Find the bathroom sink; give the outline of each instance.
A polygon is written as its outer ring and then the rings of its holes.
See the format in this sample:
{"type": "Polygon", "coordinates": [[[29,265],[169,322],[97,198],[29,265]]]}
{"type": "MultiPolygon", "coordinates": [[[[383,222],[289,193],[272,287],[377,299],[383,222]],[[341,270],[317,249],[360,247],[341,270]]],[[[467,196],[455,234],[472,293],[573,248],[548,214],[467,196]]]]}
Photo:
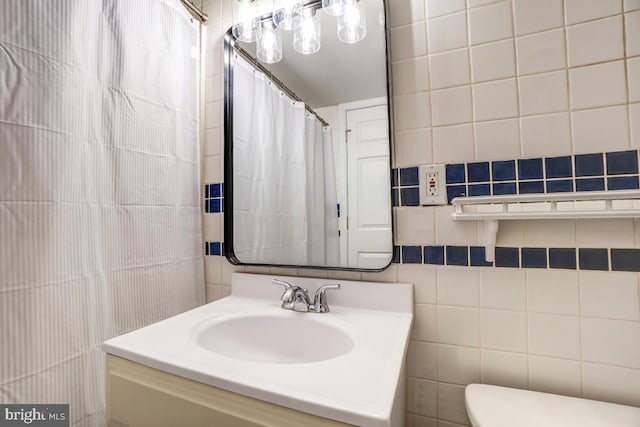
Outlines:
{"type": "Polygon", "coordinates": [[[283,364],[316,362],[331,359],[348,353],[354,346],[353,336],[344,328],[337,327],[314,315],[284,312],[279,314],[248,315],[228,318],[198,325],[193,330],[195,341],[202,347],[219,355],[254,362],[283,364]]]}
{"type": "Polygon", "coordinates": [[[340,280],[341,289],[333,291],[328,297],[329,313],[299,312],[281,309],[283,289],[272,284],[274,279],[283,280],[309,290],[312,295],[322,286],[337,283],[326,279],[233,273],[231,295],[146,327],[111,339],[103,344],[103,350],[112,355],[161,371],[244,396],[350,425],[373,427],[394,427],[404,425],[404,381],[403,368],[413,315],[413,290],[410,284],[361,282],[340,280]]]}

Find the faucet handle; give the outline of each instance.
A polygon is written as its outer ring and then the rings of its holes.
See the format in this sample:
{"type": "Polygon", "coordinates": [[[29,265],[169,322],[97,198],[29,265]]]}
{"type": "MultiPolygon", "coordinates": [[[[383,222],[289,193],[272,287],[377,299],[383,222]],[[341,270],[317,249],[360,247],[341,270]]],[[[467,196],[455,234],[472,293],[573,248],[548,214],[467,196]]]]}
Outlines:
{"type": "Polygon", "coordinates": [[[289,302],[293,301],[293,297],[295,289],[295,287],[289,283],[281,280],[276,279],[272,279],[272,285],[279,285],[284,287],[285,288],[284,292],[280,298],[282,301],[289,302]]]}
{"type": "Polygon", "coordinates": [[[330,284],[328,285],[324,285],[317,289],[314,299],[314,303],[315,311],[321,313],[325,313],[330,311],[327,301],[326,291],[331,290],[339,290],[342,286],[339,284],[330,284]]]}

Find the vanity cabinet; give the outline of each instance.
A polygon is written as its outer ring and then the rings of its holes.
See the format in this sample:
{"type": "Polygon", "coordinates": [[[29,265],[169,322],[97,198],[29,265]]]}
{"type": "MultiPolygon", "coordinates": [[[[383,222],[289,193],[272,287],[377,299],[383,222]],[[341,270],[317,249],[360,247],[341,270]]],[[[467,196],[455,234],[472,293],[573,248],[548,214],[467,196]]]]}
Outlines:
{"type": "Polygon", "coordinates": [[[244,396],[164,372],[115,356],[107,354],[106,419],[109,427],[250,427],[333,427],[349,425],[283,407],[244,396]]]}

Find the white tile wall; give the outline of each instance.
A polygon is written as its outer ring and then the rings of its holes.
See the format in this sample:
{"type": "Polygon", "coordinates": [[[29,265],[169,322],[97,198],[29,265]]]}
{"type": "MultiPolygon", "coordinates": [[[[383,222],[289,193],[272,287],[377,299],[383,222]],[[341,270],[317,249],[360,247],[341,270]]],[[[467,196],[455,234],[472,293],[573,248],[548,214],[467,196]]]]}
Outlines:
{"type": "Polygon", "coordinates": [[[568,27],[567,30],[569,66],[573,67],[622,58],[624,54],[622,40],[622,15],[568,27]]]}
{"type": "Polygon", "coordinates": [[[456,86],[466,85],[470,84],[469,58],[468,49],[464,48],[445,52],[437,54],[430,55],[429,60],[431,71],[431,84],[433,89],[439,89],[456,86]]]}
{"type": "Polygon", "coordinates": [[[567,78],[567,74],[564,70],[544,74],[540,74],[519,78],[520,110],[520,115],[527,115],[553,113],[567,110],[568,106],[568,99],[566,87],[567,78]]]}
{"type": "Polygon", "coordinates": [[[622,11],[622,0],[608,0],[604,1],[600,0],[565,0],[565,9],[566,23],[569,25],[614,15],[620,14],[622,11]]]}
{"type": "Polygon", "coordinates": [[[559,114],[539,115],[522,118],[520,119],[522,143],[522,155],[524,158],[545,156],[556,156],[565,155],[571,152],[571,128],[569,114],[564,113],[559,114]]]}
{"type": "Polygon", "coordinates": [[[473,85],[474,107],[474,112],[476,120],[480,121],[510,118],[518,116],[517,86],[515,78],[484,83],[473,85]]]}
{"type": "Polygon", "coordinates": [[[475,45],[513,37],[513,29],[511,9],[511,1],[504,1],[483,7],[472,9],[468,12],[469,20],[469,40],[471,45],[475,45]]]}
{"type": "MultiPolygon", "coordinates": [[[[391,0],[389,17],[395,115],[394,124],[394,167],[407,167],[430,162],[465,162],[576,154],[640,148],[640,0],[391,0]]],[[[317,276],[338,279],[410,282],[415,284],[415,319],[407,360],[407,426],[434,427],[469,425],[464,409],[463,386],[473,381],[580,396],[640,406],[640,291],[637,273],[442,267],[423,265],[395,265],[382,273],[234,267],[221,257],[209,256],[205,261],[207,299],[212,300],[228,295],[231,271],[317,276]]],[[[501,225],[497,243],[512,246],[534,245],[566,247],[640,247],[640,221],[517,222],[501,225]]],[[[230,23],[230,0],[214,0],[204,6],[210,17],[205,45],[204,74],[203,184],[222,181],[222,51],[221,36],[230,23]]],[[[451,221],[451,206],[428,208],[396,208],[396,241],[405,244],[478,245],[478,225],[451,221]]],[[[222,221],[205,214],[203,225],[206,238],[221,238],[222,221]]]]}
{"type": "Polygon", "coordinates": [[[565,32],[562,28],[541,33],[537,33],[517,38],[516,43],[518,73],[521,75],[557,70],[566,68],[565,32]]]}
{"type": "Polygon", "coordinates": [[[515,12],[515,20],[516,36],[557,28],[563,26],[563,0],[540,0],[536,1],[524,0],[514,0],[515,12]]]}
{"type": "Polygon", "coordinates": [[[572,113],[574,148],[575,153],[590,153],[602,151],[603,140],[607,142],[607,150],[617,151],[618,150],[626,150],[629,146],[629,127],[628,123],[627,110],[625,106],[601,108],[591,110],[577,111],[572,113]]]}
{"type": "Polygon", "coordinates": [[[471,86],[464,86],[462,87],[432,91],[433,121],[433,126],[442,126],[463,123],[472,121],[471,96],[471,86]]]}
{"type": "Polygon", "coordinates": [[[476,157],[478,161],[497,160],[506,160],[519,158],[521,153],[520,146],[520,130],[519,119],[513,119],[479,122],[475,124],[476,157]]]}
{"type": "Polygon", "coordinates": [[[495,42],[477,46],[471,47],[471,53],[473,68],[472,72],[474,83],[500,79],[504,78],[515,77],[516,72],[514,41],[511,39],[501,41],[495,42]]]}
{"type": "Polygon", "coordinates": [[[582,109],[594,107],[599,107],[626,103],[627,93],[625,82],[625,77],[624,60],[577,68],[570,70],[570,79],[571,105],[573,109],[582,109]]]}

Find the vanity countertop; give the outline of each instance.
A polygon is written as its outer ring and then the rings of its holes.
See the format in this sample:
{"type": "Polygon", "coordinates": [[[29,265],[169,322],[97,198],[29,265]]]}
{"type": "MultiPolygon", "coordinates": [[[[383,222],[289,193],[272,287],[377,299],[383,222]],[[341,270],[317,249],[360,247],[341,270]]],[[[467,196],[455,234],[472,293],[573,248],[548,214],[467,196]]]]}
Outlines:
{"type": "MultiPolygon", "coordinates": [[[[232,279],[232,291],[230,296],[105,342],[102,347],[105,352],[166,372],[243,395],[337,421],[362,426],[389,426],[396,392],[400,383],[413,315],[413,285],[393,283],[378,283],[234,273],[232,279]],[[199,342],[198,335],[206,326],[236,318],[275,315],[278,319],[312,321],[345,331],[353,341],[353,348],[344,354],[324,360],[307,363],[279,363],[245,360],[229,357],[206,349],[199,342]],[[328,295],[331,312],[321,314],[296,312],[281,309],[279,298],[283,289],[270,284],[274,277],[308,289],[312,292],[320,286],[329,283],[341,283],[342,289],[328,295]]],[[[297,338],[283,327],[282,334],[295,344],[297,338]]],[[[332,344],[317,342],[319,346],[332,344]]]]}

